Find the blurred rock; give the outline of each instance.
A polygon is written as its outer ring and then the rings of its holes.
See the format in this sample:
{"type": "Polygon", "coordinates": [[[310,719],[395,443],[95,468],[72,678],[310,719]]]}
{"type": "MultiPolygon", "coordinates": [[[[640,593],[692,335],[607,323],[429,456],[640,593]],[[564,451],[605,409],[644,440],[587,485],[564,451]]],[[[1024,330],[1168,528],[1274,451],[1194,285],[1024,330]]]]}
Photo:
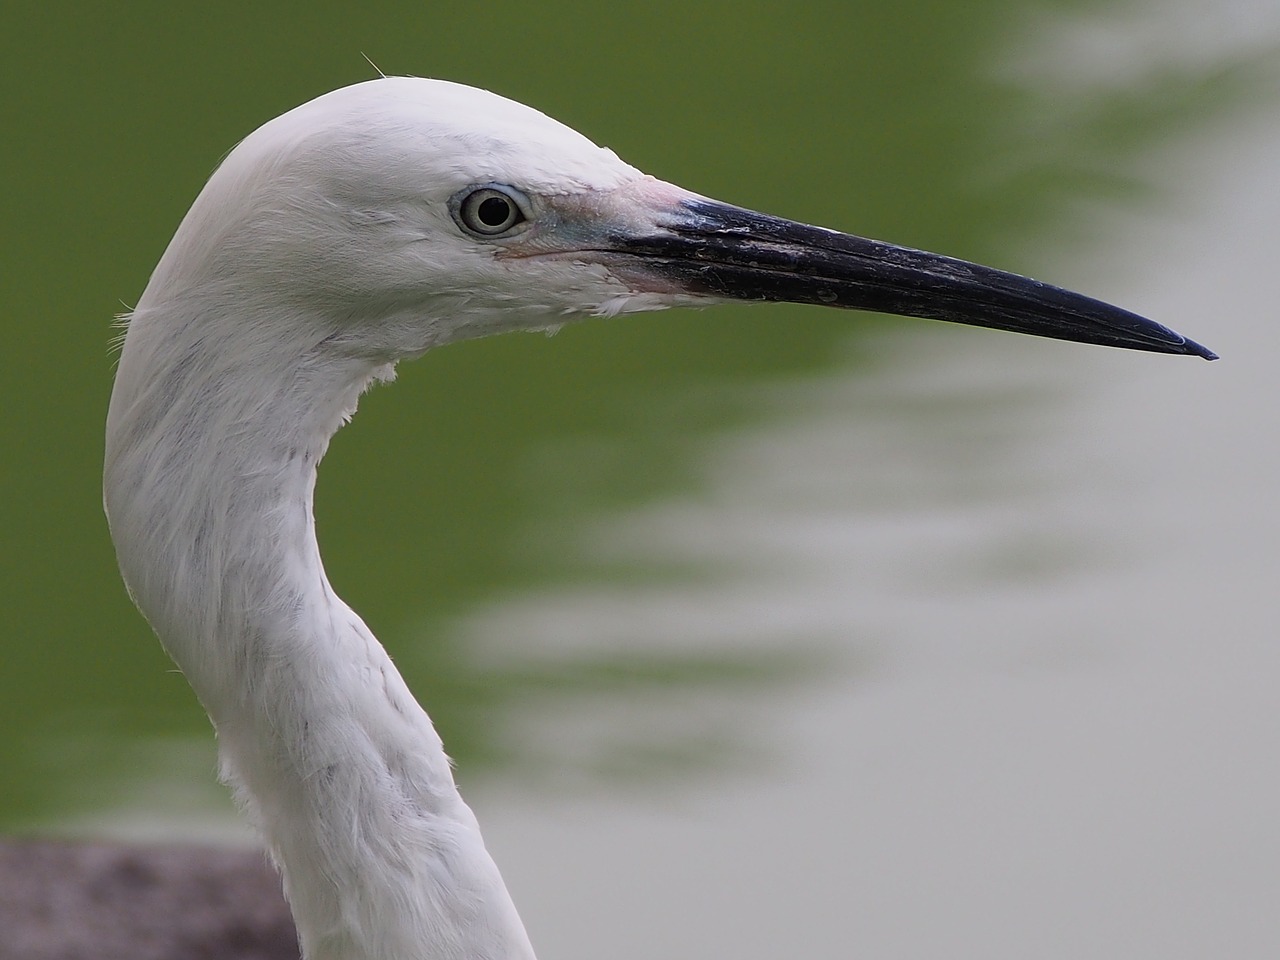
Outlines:
{"type": "Polygon", "coordinates": [[[298,960],[300,955],[293,924],[275,872],[261,852],[191,846],[131,846],[39,840],[0,840],[0,960],[298,960]]]}

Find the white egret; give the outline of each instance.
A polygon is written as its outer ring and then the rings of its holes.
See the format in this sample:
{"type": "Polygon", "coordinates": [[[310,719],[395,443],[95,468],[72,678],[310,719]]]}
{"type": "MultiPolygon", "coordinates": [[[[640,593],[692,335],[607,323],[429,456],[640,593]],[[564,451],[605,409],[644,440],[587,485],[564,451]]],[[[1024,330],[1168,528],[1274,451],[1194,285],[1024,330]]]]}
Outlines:
{"type": "Polygon", "coordinates": [[[441,741],[375,637],[329,586],[319,555],[311,512],[317,463],[369,384],[390,378],[395,364],[452,341],[512,330],[552,327],[574,319],[732,300],[787,300],[943,319],[1059,338],[1211,358],[1210,351],[1149,320],[1097,301],[989,268],[762,215],[707,199],[651,177],[535,110],[477,89],[426,79],[383,78],[332,92],[265,124],[230,152],[185,216],[129,320],[106,427],[105,503],[121,569],[132,596],[194,689],[217,730],[223,774],[276,859],[308,960],[509,960],[534,957],[529,940],[468,807],[459,796],[441,741]]]}

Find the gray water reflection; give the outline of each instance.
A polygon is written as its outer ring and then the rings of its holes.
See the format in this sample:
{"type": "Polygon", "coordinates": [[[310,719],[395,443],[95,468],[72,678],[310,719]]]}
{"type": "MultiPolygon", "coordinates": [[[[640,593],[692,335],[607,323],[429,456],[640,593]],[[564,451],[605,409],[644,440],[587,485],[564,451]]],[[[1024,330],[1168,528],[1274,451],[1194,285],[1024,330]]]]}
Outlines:
{"type": "MultiPolygon", "coordinates": [[[[1163,159],[1160,186],[1179,211],[1159,218],[1107,215],[1128,302],[1148,304],[1156,315],[1200,321],[1228,359],[1212,370],[931,331],[882,344],[888,368],[848,370],[783,389],[772,423],[720,439],[703,462],[707,485],[698,495],[663,501],[601,530],[601,550],[726,561],[739,575],[669,611],[678,622],[725,623],[751,640],[793,632],[871,651],[870,669],[768,711],[765,736],[789,752],[787,772],[748,783],[695,782],[670,806],[595,798],[533,808],[502,792],[484,813],[541,948],[563,956],[647,956],[1138,957],[1273,956],[1280,947],[1280,838],[1272,815],[1280,798],[1274,681],[1279,672],[1280,419],[1275,402],[1273,359],[1280,342],[1266,276],[1280,244],[1280,194],[1275,189],[1278,100],[1163,159]],[[551,864],[560,882],[539,882],[551,864]]],[[[655,593],[605,602],[567,598],[490,613],[491,631],[589,635],[668,601],[655,593]]]]}
{"type": "Polygon", "coordinates": [[[861,671],[830,676],[798,698],[771,698],[743,710],[740,735],[786,758],[747,777],[694,779],[667,802],[607,791],[537,803],[510,784],[480,795],[487,831],[541,950],[557,956],[918,957],[1271,957],[1280,947],[1280,838],[1273,813],[1280,800],[1280,725],[1277,721],[1280,443],[1271,360],[1280,342],[1256,278],[1280,247],[1280,196],[1271,187],[1280,139],[1272,128],[1254,159],[1227,168],[1191,226],[1215,237],[1216,250],[1154,236],[1138,222],[1121,231],[1152,257],[1131,259],[1133,297],[1208,318],[1208,304],[1225,305],[1215,337],[1231,348],[1229,375],[1094,354],[1066,360],[1031,344],[995,348],[958,334],[896,338],[884,348],[899,368],[818,379],[803,386],[805,414],[725,438],[707,458],[708,487],[699,495],[656,503],[599,531],[603,552],[723,560],[736,575],[700,589],[536,597],[523,604],[500,604],[472,625],[483,637],[530,636],[533,643],[643,642],[619,623],[678,623],[712,647],[738,639],[766,647],[791,634],[861,651],[861,671]],[[975,421],[953,416],[945,439],[904,432],[912,405],[894,409],[902,392],[929,392],[942,407],[965,396],[1004,396],[1010,383],[1016,394],[1049,383],[1061,402],[1008,405],[975,421]],[[849,473],[889,476],[880,501],[849,473]],[[850,423],[848,409],[877,410],[850,423]]]}

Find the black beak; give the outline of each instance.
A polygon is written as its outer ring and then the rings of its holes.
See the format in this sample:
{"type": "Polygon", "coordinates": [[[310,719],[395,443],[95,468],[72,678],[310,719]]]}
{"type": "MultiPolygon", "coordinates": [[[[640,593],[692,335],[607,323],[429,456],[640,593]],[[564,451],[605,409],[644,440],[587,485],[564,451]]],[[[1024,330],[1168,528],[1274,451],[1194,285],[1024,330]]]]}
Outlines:
{"type": "Polygon", "coordinates": [[[692,293],[728,299],[798,302],[949,321],[1061,339],[1163,353],[1196,355],[1213,361],[1215,353],[1157,323],[1109,304],[1028,278],[936,254],[893,245],[778,218],[702,198],[683,199],[680,211],[662,225],[665,232],[638,236],[612,236],[613,251],[639,258],[640,264],[692,293]]]}

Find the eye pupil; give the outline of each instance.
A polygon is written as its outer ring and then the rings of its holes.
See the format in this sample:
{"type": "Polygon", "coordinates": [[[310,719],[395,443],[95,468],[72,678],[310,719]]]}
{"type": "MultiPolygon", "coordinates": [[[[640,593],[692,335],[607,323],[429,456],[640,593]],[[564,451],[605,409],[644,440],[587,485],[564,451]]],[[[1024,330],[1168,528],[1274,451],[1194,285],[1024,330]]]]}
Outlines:
{"type": "Polygon", "coordinates": [[[512,217],[511,203],[507,199],[496,196],[489,196],[478,205],[477,214],[479,221],[489,227],[498,227],[503,225],[512,217]]]}
{"type": "Polygon", "coordinates": [[[449,206],[455,222],[469,234],[483,238],[505,239],[519,230],[528,218],[528,198],[516,188],[501,184],[491,184],[464,190],[450,199],[449,206]]]}

